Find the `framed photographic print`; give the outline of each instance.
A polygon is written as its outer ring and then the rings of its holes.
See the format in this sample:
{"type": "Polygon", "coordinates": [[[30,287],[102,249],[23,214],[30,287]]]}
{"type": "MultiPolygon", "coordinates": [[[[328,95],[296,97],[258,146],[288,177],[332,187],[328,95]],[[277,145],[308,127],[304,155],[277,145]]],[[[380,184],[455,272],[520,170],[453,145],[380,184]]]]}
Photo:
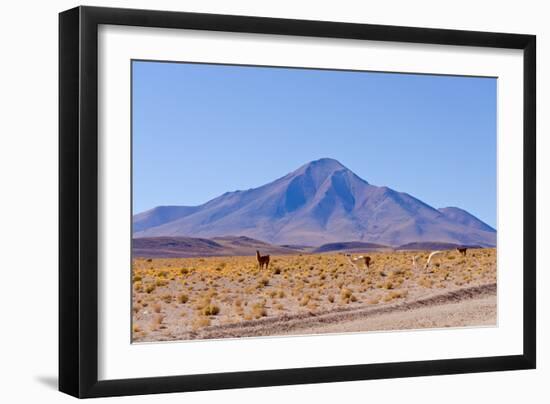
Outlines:
{"type": "Polygon", "coordinates": [[[523,369],[535,368],[535,182],[535,36],[526,35],[175,12],[80,7],[60,13],[60,334],[59,389],[78,398],[523,369]]]}

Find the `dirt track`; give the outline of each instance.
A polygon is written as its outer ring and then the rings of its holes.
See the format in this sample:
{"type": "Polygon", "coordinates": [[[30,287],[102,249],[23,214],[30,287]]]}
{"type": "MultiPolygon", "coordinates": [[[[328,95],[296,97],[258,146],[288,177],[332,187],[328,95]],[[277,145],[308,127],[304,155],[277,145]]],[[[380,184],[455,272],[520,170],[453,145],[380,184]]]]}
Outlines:
{"type": "Polygon", "coordinates": [[[464,288],[449,292],[428,295],[413,301],[408,301],[382,307],[364,306],[356,308],[342,308],[315,314],[304,313],[217,326],[208,327],[198,332],[191,332],[187,335],[182,335],[177,339],[215,339],[220,338],[309,334],[411,329],[491,325],[496,325],[496,283],[464,288]]]}

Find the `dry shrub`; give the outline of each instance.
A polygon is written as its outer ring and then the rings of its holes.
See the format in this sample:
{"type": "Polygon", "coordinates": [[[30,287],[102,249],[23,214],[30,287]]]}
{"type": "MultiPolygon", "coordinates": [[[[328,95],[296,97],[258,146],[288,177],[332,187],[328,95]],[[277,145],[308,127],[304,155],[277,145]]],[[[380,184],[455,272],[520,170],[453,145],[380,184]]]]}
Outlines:
{"type": "Polygon", "coordinates": [[[406,297],[408,295],[408,291],[406,290],[395,290],[388,293],[383,297],[383,301],[388,302],[395,299],[402,298],[406,297]]]}
{"type": "Polygon", "coordinates": [[[269,279],[265,277],[258,281],[257,288],[262,288],[269,285],[269,279]]]}
{"type": "Polygon", "coordinates": [[[369,305],[370,304],[377,304],[379,303],[379,299],[378,297],[374,297],[368,300],[369,305]]]}
{"type": "Polygon", "coordinates": [[[252,305],[250,314],[252,317],[257,319],[263,317],[267,316],[267,312],[265,308],[265,304],[263,303],[256,303],[252,305]]]}
{"type": "Polygon", "coordinates": [[[153,304],[152,307],[155,313],[160,313],[162,307],[160,303],[157,302],[153,304]]]}
{"type": "Polygon", "coordinates": [[[156,278],[155,285],[158,287],[162,287],[167,285],[168,283],[168,281],[164,279],[158,278],[157,280],[156,278]]]}
{"type": "Polygon", "coordinates": [[[344,288],[343,290],[342,288],[341,295],[342,299],[350,299],[352,295],[352,291],[350,289],[346,288],[344,288]]]}
{"type": "Polygon", "coordinates": [[[433,285],[433,280],[429,278],[425,277],[421,277],[417,282],[420,286],[422,286],[426,288],[431,288],[433,285]]]}
{"type": "Polygon", "coordinates": [[[390,292],[393,296],[395,298],[404,298],[408,296],[408,290],[404,289],[400,289],[402,290],[395,290],[391,292],[390,292]]]}
{"type": "Polygon", "coordinates": [[[300,306],[306,306],[309,302],[311,298],[309,295],[305,295],[300,301],[300,303],[299,301],[300,306]]]}
{"type": "Polygon", "coordinates": [[[214,316],[218,314],[219,314],[220,310],[219,306],[218,306],[214,304],[210,304],[205,307],[204,307],[202,312],[205,316],[209,316],[213,315],[214,316]]]}
{"type": "Polygon", "coordinates": [[[307,305],[307,308],[311,311],[313,311],[317,309],[318,308],[318,304],[312,301],[307,305]]]}
{"type": "Polygon", "coordinates": [[[195,330],[209,326],[211,323],[209,317],[205,316],[198,316],[193,320],[192,327],[195,330]]]}
{"type": "Polygon", "coordinates": [[[180,304],[184,304],[188,302],[189,298],[188,295],[184,294],[180,294],[178,297],[178,301],[180,304]]]}
{"type": "Polygon", "coordinates": [[[384,302],[388,302],[392,300],[393,300],[393,298],[391,294],[389,293],[385,295],[382,299],[384,302]]]}
{"type": "Polygon", "coordinates": [[[157,329],[162,323],[165,317],[163,314],[155,314],[152,319],[151,325],[153,329],[157,329]]]}
{"type": "Polygon", "coordinates": [[[201,311],[211,303],[211,299],[208,297],[203,297],[203,298],[196,301],[194,307],[199,311],[201,311]]]}

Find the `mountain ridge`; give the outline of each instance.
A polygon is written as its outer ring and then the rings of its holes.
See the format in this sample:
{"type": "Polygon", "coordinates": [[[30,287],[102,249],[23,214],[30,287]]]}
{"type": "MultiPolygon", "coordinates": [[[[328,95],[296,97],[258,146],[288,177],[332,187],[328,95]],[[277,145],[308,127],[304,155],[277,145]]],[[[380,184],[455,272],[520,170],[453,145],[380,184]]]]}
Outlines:
{"type": "Polygon", "coordinates": [[[371,185],[336,160],[329,158],[322,158],[303,165],[294,171],[260,187],[225,193],[201,205],[193,206],[160,207],[135,215],[133,219],[134,237],[184,236],[209,238],[230,235],[245,236],[280,245],[285,244],[320,246],[324,244],[349,240],[395,246],[413,242],[433,241],[472,245],[491,246],[496,245],[496,231],[488,225],[466,211],[457,207],[435,208],[409,194],[396,191],[388,187],[371,185]]]}

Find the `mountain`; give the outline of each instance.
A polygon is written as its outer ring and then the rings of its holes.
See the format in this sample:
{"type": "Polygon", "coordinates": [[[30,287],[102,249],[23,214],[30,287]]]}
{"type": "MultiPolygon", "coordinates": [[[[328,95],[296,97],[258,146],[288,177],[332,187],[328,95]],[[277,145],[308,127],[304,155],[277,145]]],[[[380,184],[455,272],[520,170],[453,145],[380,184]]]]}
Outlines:
{"type": "Polygon", "coordinates": [[[496,245],[496,231],[464,210],[453,208],[436,209],[406,193],[398,192],[389,188],[371,185],[334,159],[324,158],[306,164],[281,178],[260,187],[242,191],[228,192],[197,207],[159,207],[134,216],[134,237],[183,236],[210,238],[218,236],[234,235],[245,236],[275,244],[320,246],[329,243],[356,241],[395,246],[413,242],[440,242],[471,245],[492,246],[496,245]]]}

